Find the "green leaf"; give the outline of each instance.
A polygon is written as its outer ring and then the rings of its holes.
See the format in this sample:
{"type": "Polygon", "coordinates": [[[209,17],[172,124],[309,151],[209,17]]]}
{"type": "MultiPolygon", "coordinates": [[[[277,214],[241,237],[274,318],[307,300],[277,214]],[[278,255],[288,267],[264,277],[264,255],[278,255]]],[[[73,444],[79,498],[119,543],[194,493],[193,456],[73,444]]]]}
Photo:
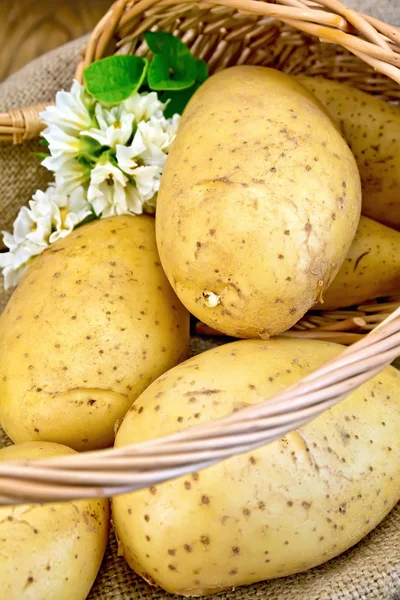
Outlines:
{"type": "Polygon", "coordinates": [[[113,105],[121,102],[137,91],[145,78],[148,65],[147,59],[135,56],[114,55],[114,56],[104,58],[93,63],[85,69],[83,74],[85,86],[88,92],[97,100],[106,105],[113,105]]]}
{"type": "Polygon", "coordinates": [[[48,147],[49,146],[49,142],[45,139],[40,139],[39,143],[40,145],[48,147]]]}
{"type": "Polygon", "coordinates": [[[197,72],[196,81],[202,83],[208,78],[208,69],[207,65],[205,61],[198,58],[196,62],[197,66],[197,72]]]}
{"type": "Polygon", "coordinates": [[[154,56],[149,68],[148,75],[148,79],[149,87],[153,90],[159,91],[162,90],[181,90],[191,86],[196,82],[194,77],[180,76],[180,78],[175,78],[175,72],[172,72],[169,60],[165,55],[158,54],[154,56]]]}
{"type": "Polygon", "coordinates": [[[143,35],[154,56],[150,64],[147,75],[147,82],[150,89],[163,92],[160,96],[161,102],[169,101],[164,115],[168,118],[177,113],[181,114],[192,95],[208,77],[208,71],[206,63],[202,60],[196,59],[182,41],[169,33],[163,32],[148,32],[143,35]]]}
{"type": "Polygon", "coordinates": [[[154,56],[149,68],[148,75],[148,84],[150,88],[157,91],[162,90],[181,90],[193,86],[196,80],[198,69],[197,60],[191,55],[190,51],[180,39],[167,32],[147,32],[144,36],[147,43],[154,56]]]}
{"type": "Polygon", "coordinates": [[[37,157],[42,161],[48,157],[49,155],[50,157],[50,153],[42,152],[32,152],[33,155],[37,157]]]}
{"type": "Polygon", "coordinates": [[[164,104],[168,99],[169,101],[164,112],[164,116],[167,118],[171,118],[175,113],[182,114],[188,102],[197,89],[199,88],[201,84],[200,82],[196,82],[189,88],[183,90],[177,91],[165,91],[160,95],[160,99],[164,104]]]}

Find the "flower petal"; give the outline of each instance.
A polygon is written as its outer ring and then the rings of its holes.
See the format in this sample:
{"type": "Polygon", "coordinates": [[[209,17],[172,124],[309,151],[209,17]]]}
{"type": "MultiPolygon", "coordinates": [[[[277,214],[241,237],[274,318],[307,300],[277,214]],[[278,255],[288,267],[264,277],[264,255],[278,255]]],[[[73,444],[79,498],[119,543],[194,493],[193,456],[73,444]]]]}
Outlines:
{"type": "Polygon", "coordinates": [[[72,134],[74,132],[77,134],[84,129],[89,128],[92,123],[92,119],[89,113],[89,107],[92,101],[85,91],[84,87],[76,81],[74,81],[70,91],[60,91],[56,93],[55,106],[48,106],[40,115],[41,120],[48,126],[55,125],[62,128],[67,132],[72,134]]]}
{"type": "Polygon", "coordinates": [[[122,104],[126,111],[134,115],[136,123],[138,123],[143,120],[147,120],[154,115],[162,116],[165,105],[159,100],[156,92],[151,92],[149,93],[140,94],[138,93],[134,94],[124,101],[122,104]]]}

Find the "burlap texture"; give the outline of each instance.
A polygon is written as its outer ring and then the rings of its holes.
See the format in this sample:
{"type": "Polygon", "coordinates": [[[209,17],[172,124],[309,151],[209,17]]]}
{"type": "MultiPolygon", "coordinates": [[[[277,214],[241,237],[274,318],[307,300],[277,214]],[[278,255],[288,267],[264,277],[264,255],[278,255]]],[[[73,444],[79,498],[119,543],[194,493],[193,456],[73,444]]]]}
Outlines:
{"type": "MultiPolygon", "coordinates": [[[[263,583],[219,594],[218,598],[226,600],[251,600],[255,599],[284,600],[400,600],[400,503],[379,527],[353,549],[327,564],[300,575],[263,583]]],[[[80,39],[50,53],[32,63],[0,85],[0,111],[15,107],[52,99],[57,90],[70,85],[77,58],[85,40],[80,39]]],[[[35,190],[46,184],[49,176],[32,154],[36,146],[34,142],[21,147],[0,144],[1,200],[0,229],[9,228],[20,206],[27,201],[35,190]]],[[[173,596],[151,588],[130,570],[123,558],[118,558],[113,534],[101,570],[90,594],[89,600],[170,600],[173,596]]],[[[207,348],[204,341],[193,339],[192,350],[195,354],[207,348]]],[[[0,312],[4,307],[8,296],[0,291],[0,312]]],[[[0,446],[10,443],[0,428],[0,446]]]]}

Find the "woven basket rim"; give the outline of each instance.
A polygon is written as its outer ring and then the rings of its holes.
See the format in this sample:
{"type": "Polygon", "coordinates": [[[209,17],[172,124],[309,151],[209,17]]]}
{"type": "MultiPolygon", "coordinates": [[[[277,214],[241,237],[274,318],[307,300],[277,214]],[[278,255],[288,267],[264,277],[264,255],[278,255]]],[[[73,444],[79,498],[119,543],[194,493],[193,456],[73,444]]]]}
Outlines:
{"type": "MultiPolygon", "coordinates": [[[[0,462],[0,503],[37,502],[99,497],[107,497],[137,489],[149,487],[180,475],[198,470],[234,455],[263,445],[314,419],[323,411],[333,406],[392,362],[397,355],[400,344],[400,308],[396,309],[390,316],[362,339],[345,350],[336,358],[281,393],[261,403],[239,411],[221,420],[206,423],[167,437],[120,448],[85,453],[66,457],[28,461],[0,462]]],[[[349,9],[337,0],[319,0],[318,4],[307,0],[278,0],[278,4],[267,1],[257,2],[253,0],[217,0],[211,3],[165,0],[117,0],[95,28],[78,67],[78,78],[86,65],[106,53],[111,43],[117,48],[118,41],[128,38],[141,15],[158,7],[168,10],[173,6],[189,5],[208,10],[216,6],[231,10],[277,18],[307,33],[318,33],[319,37],[346,47],[376,69],[400,84],[400,30],[349,9]]],[[[26,118],[21,110],[7,113],[14,127],[19,129],[16,141],[26,139],[26,118]]],[[[0,133],[4,134],[1,123],[4,115],[0,115],[0,133]]],[[[30,114],[34,115],[36,110],[30,106],[30,114]]]]}
{"type": "MultiPolygon", "coordinates": [[[[336,44],[347,49],[378,72],[383,74],[400,85],[400,28],[389,25],[380,20],[358,12],[345,6],[340,0],[210,0],[206,2],[201,0],[116,0],[93,30],[76,69],[75,78],[81,82],[84,68],[96,60],[112,53],[128,40],[144,32],[142,28],[132,31],[138,18],[157,9],[167,10],[175,6],[192,7],[198,6],[199,10],[210,10],[220,7],[253,18],[264,17],[277,19],[299,30],[317,37],[320,41],[336,44]]],[[[0,142],[12,142],[16,144],[38,137],[44,127],[38,115],[43,109],[43,104],[11,110],[0,114],[0,142]]]]}

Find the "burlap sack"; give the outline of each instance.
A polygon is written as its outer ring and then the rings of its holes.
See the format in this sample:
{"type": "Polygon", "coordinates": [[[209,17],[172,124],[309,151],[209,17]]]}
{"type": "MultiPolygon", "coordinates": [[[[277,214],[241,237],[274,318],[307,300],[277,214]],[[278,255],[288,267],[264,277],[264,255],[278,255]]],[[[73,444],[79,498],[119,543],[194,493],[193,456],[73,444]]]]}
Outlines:
{"type": "MultiPolygon", "coordinates": [[[[233,600],[251,600],[255,599],[286,600],[400,600],[400,503],[379,527],[358,545],[340,557],[320,567],[303,574],[263,583],[220,594],[218,598],[233,600]]],[[[85,40],[79,39],[36,60],[0,85],[0,111],[52,99],[59,88],[69,87],[79,53],[85,40]]],[[[33,192],[48,182],[49,176],[32,154],[37,144],[33,142],[23,146],[0,145],[1,196],[0,229],[10,228],[19,207],[27,201],[33,192]]],[[[89,596],[90,600],[170,600],[172,596],[161,591],[150,588],[146,583],[132,573],[123,558],[118,558],[115,537],[111,535],[110,543],[100,572],[89,596]]],[[[194,339],[192,343],[192,352],[196,353],[206,348],[206,342],[194,339]]],[[[11,443],[0,429],[0,446],[11,443]]],[[[0,292],[0,312],[4,307],[7,297],[4,292],[0,292]]]]}

